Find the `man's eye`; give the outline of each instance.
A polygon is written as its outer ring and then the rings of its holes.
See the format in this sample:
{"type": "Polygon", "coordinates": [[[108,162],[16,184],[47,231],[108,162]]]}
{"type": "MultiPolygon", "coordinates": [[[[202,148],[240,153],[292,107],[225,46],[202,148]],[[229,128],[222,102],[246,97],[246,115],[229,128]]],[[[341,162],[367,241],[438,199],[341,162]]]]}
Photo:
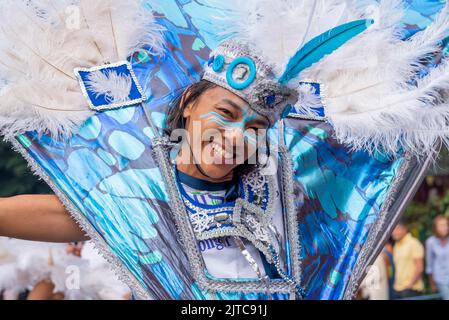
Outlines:
{"type": "Polygon", "coordinates": [[[233,117],[232,111],[231,113],[229,110],[222,108],[217,109],[225,115],[231,117],[233,117]]]}

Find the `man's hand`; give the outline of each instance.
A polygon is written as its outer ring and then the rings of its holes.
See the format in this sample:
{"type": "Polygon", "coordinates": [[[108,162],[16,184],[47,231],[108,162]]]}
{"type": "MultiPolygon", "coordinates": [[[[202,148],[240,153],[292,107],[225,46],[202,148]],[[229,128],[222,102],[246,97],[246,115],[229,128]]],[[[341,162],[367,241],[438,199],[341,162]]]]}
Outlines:
{"type": "Polygon", "coordinates": [[[432,274],[429,274],[429,280],[432,293],[434,293],[438,292],[438,290],[432,274]]]}

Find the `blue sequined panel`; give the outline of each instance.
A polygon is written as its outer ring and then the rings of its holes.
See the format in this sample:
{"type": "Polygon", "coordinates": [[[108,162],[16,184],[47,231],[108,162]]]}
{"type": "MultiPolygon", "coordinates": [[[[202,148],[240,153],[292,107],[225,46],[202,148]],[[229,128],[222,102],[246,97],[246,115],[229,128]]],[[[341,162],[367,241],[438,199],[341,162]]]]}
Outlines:
{"type": "Polygon", "coordinates": [[[300,255],[303,260],[303,280],[309,299],[337,299],[341,298],[352,272],[361,247],[365,242],[369,229],[379,216],[380,210],[402,160],[391,161],[381,155],[371,157],[365,152],[350,153],[333,139],[331,126],[323,122],[292,119],[286,119],[285,142],[292,155],[296,183],[296,194],[295,205],[300,222],[299,235],[302,251],[300,255]]]}
{"type": "MultiPolygon", "coordinates": [[[[206,18],[218,10],[212,6],[205,6],[201,0],[174,0],[170,1],[149,1],[146,6],[156,12],[160,23],[166,27],[167,52],[161,57],[155,57],[142,51],[129,59],[148,100],[147,104],[99,113],[88,120],[76,135],[64,142],[30,132],[16,138],[57,187],[76,207],[141,286],[156,299],[210,299],[211,295],[200,290],[192,277],[187,257],[180,244],[168,204],[167,194],[160,171],[156,166],[152,156],[151,139],[155,136],[144,113],[145,107],[159,132],[163,131],[169,103],[190,84],[199,80],[203,64],[207,61],[209,53],[221,40],[215,27],[206,18]]],[[[299,224],[303,263],[303,281],[309,299],[342,299],[348,278],[354,268],[360,248],[366,240],[368,230],[378,216],[379,210],[389,191],[389,186],[402,161],[391,162],[381,156],[371,157],[364,153],[352,154],[332,139],[332,129],[323,122],[288,119],[286,128],[285,139],[294,161],[297,200],[295,200],[298,215],[301,219],[299,224]]],[[[411,10],[418,6],[423,15],[415,14],[407,18],[414,23],[407,24],[407,30],[419,29],[429,22],[430,18],[441,6],[441,1],[413,1],[411,10]]],[[[220,292],[216,296],[221,299],[266,299],[264,293],[220,292]]],[[[226,1],[213,1],[218,6],[225,6],[226,1]]],[[[275,299],[287,299],[287,295],[278,294],[275,299]]]]}

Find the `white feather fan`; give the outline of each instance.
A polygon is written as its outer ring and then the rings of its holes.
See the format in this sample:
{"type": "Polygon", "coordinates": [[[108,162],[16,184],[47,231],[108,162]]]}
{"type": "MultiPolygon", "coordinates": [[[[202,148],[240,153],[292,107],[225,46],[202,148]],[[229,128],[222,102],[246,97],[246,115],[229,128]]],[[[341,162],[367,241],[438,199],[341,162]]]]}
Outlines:
{"type": "MultiPolygon", "coordinates": [[[[316,79],[325,86],[324,100],[326,109],[326,115],[332,123],[336,131],[336,137],[343,143],[349,144],[354,150],[363,149],[371,152],[383,151],[393,155],[402,148],[417,156],[434,155],[438,148],[437,140],[442,139],[445,144],[449,146],[449,109],[447,92],[449,88],[449,64],[445,61],[437,68],[430,71],[429,75],[415,82],[418,71],[424,67],[424,63],[434,54],[441,51],[440,41],[449,35],[449,4],[447,4],[433,24],[407,41],[402,40],[397,28],[380,25],[355,39],[304,72],[301,77],[316,79]]],[[[388,10],[378,12],[381,21],[389,21],[388,10]]],[[[392,2],[383,1],[380,4],[392,2]]]]}
{"type": "Polygon", "coordinates": [[[50,134],[54,137],[68,136],[82,124],[92,113],[81,91],[72,69],[79,67],[87,68],[123,60],[144,46],[151,47],[154,54],[160,54],[163,46],[162,27],[155,22],[151,12],[144,9],[139,0],[1,0],[0,5],[0,83],[2,87],[0,91],[0,133],[9,138],[29,130],[34,130],[50,134]]]}
{"type": "MultiPolygon", "coordinates": [[[[266,59],[273,63],[279,76],[289,60],[300,47],[319,34],[338,25],[363,18],[372,18],[377,22],[366,31],[306,70],[290,83],[294,87],[300,80],[321,82],[327,117],[334,127],[337,140],[355,149],[363,149],[373,152],[379,150],[393,154],[403,147],[417,156],[434,152],[438,137],[449,144],[448,78],[449,68],[447,61],[420,81],[412,81],[428,57],[441,49],[438,43],[449,34],[449,3],[437,20],[424,31],[404,42],[401,38],[401,21],[404,11],[403,1],[393,0],[368,1],[348,0],[246,0],[232,0],[228,7],[234,10],[223,10],[223,16],[215,17],[217,29],[219,24],[229,26],[223,33],[254,45],[266,59]]],[[[139,1],[35,0],[3,0],[0,4],[0,83],[7,81],[0,93],[0,131],[11,136],[27,130],[45,130],[55,135],[69,133],[91,115],[72,72],[74,67],[88,67],[121,60],[144,45],[150,45],[157,54],[162,46],[161,27],[155,24],[150,12],[141,9],[139,1]]],[[[306,111],[316,105],[310,90],[300,89],[300,109],[306,111]]],[[[126,81],[115,83],[121,88],[126,88],[126,81]]],[[[202,0],[202,4],[219,0],[202,0]]]]}

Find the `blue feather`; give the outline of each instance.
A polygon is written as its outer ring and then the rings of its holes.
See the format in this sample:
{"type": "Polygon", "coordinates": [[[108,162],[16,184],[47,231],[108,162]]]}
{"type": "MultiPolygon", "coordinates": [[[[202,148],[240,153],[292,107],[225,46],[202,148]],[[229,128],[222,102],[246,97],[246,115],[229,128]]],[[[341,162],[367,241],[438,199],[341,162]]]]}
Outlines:
{"type": "Polygon", "coordinates": [[[329,30],[311,40],[307,43],[292,57],[287,65],[286,70],[280,78],[279,81],[281,84],[285,84],[292,79],[297,77],[302,71],[320,60],[325,56],[333,52],[354,37],[366,30],[369,26],[373,24],[374,20],[358,20],[356,21],[350,22],[329,30]]]}

